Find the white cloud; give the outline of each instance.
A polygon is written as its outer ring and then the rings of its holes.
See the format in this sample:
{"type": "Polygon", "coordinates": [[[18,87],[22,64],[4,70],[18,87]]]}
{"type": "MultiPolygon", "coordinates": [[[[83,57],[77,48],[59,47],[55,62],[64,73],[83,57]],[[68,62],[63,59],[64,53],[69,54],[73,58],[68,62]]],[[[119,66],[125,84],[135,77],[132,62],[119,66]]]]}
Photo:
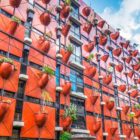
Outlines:
{"type": "Polygon", "coordinates": [[[140,0],[122,0],[122,2],[119,10],[114,12],[114,10],[109,7],[105,8],[103,12],[103,13],[99,14],[114,28],[120,28],[121,30],[120,32],[123,37],[127,39],[132,40],[132,42],[139,43],[140,45],[140,0]]]}

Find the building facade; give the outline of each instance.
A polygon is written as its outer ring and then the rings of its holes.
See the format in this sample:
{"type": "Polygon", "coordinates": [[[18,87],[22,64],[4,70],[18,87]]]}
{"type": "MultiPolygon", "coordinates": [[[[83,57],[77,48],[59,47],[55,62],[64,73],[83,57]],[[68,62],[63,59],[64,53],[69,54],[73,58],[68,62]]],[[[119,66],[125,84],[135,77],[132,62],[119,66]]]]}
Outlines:
{"type": "Polygon", "coordinates": [[[1,0],[0,5],[0,98],[0,140],[59,140],[64,131],[68,131],[72,135],[72,139],[79,140],[77,139],[118,140],[140,140],[140,108],[139,104],[140,100],[139,92],[140,76],[139,72],[140,66],[140,55],[138,51],[130,42],[121,37],[119,32],[110,27],[104,20],[81,0],[66,0],[1,0]],[[63,116],[65,109],[72,104],[77,105],[77,116],[78,120],[69,124],[69,130],[64,129],[66,124],[63,116]],[[46,69],[50,72],[47,74],[44,72],[46,69]]]}

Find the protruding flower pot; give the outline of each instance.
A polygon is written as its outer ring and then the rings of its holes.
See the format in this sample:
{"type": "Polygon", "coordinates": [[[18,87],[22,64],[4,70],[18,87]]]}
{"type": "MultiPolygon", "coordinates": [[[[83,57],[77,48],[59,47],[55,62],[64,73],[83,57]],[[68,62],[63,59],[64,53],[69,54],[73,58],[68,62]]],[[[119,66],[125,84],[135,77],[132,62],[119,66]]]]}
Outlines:
{"type": "Polygon", "coordinates": [[[46,113],[35,113],[35,120],[36,124],[39,128],[43,127],[46,122],[48,114],[46,113]]]}
{"type": "Polygon", "coordinates": [[[100,120],[96,120],[93,126],[93,130],[95,134],[100,130],[101,126],[101,121],[100,120]]]}
{"type": "Polygon", "coordinates": [[[71,25],[69,24],[65,24],[62,28],[62,34],[66,37],[68,35],[71,25]]]}
{"type": "Polygon", "coordinates": [[[92,66],[89,67],[84,70],[84,74],[90,77],[91,78],[93,78],[95,76],[96,72],[96,68],[92,66]]]}
{"type": "Polygon", "coordinates": [[[103,54],[105,55],[101,56],[101,60],[105,62],[108,60],[109,54],[103,54]]]}
{"type": "Polygon", "coordinates": [[[51,0],[40,0],[43,2],[41,3],[48,4],[49,4],[51,0]]]}
{"type": "Polygon", "coordinates": [[[138,110],[136,110],[135,113],[135,117],[138,118],[140,117],[140,109],[138,110]]]}
{"type": "Polygon", "coordinates": [[[103,28],[105,23],[105,22],[106,21],[103,20],[99,21],[97,26],[100,28],[103,28]]]}
{"type": "Polygon", "coordinates": [[[92,104],[94,105],[96,102],[99,96],[100,95],[91,95],[90,98],[92,104]]]}
{"type": "Polygon", "coordinates": [[[132,57],[130,56],[126,58],[125,61],[125,62],[129,64],[132,59],[132,57]]]}
{"type": "Polygon", "coordinates": [[[124,84],[122,84],[118,86],[118,90],[121,92],[125,92],[126,90],[126,85],[124,84]]]}
{"type": "Polygon", "coordinates": [[[126,133],[124,134],[128,137],[126,138],[130,138],[131,134],[133,129],[131,128],[126,128],[124,133],[126,133]]]}
{"type": "Polygon", "coordinates": [[[129,78],[132,78],[134,74],[134,71],[131,71],[127,74],[129,78]]]}
{"type": "Polygon", "coordinates": [[[83,15],[87,17],[89,16],[91,12],[91,8],[89,7],[84,7],[82,10],[83,15]]]}
{"type": "Polygon", "coordinates": [[[140,64],[138,63],[139,64],[132,65],[133,69],[137,71],[140,69],[140,64]]]}
{"type": "Polygon", "coordinates": [[[123,68],[123,65],[121,64],[119,64],[115,66],[116,70],[116,71],[121,72],[122,72],[123,68]]]}
{"type": "Polygon", "coordinates": [[[103,46],[105,46],[107,42],[107,37],[103,35],[100,35],[99,38],[99,44],[103,46]]]}
{"type": "Polygon", "coordinates": [[[84,46],[85,51],[90,52],[94,49],[95,43],[94,41],[91,42],[85,45],[84,46]]]}
{"type": "Polygon", "coordinates": [[[44,52],[48,53],[48,52],[50,48],[50,41],[47,40],[42,36],[41,35],[38,41],[37,48],[38,48],[44,52]]]}
{"type": "Polygon", "coordinates": [[[11,6],[14,8],[18,8],[22,0],[9,0],[10,7],[11,6]]]}
{"type": "Polygon", "coordinates": [[[65,97],[66,96],[70,93],[71,89],[71,82],[67,81],[66,81],[64,85],[62,87],[61,95],[62,93],[65,97]]]}
{"type": "Polygon", "coordinates": [[[120,44],[123,48],[127,49],[129,45],[130,41],[126,41],[124,44],[124,42],[120,42],[120,44]]]}
{"type": "Polygon", "coordinates": [[[108,76],[107,74],[104,78],[103,76],[103,83],[109,85],[111,83],[112,79],[112,75],[110,73],[108,76]]]}
{"type": "Polygon", "coordinates": [[[65,117],[67,118],[63,118],[62,121],[62,125],[64,130],[67,130],[70,126],[71,128],[72,122],[72,121],[71,117],[65,117]]]}
{"type": "Polygon", "coordinates": [[[113,50],[113,55],[118,57],[119,56],[121,55],[122,49],[121,48],[117,48],[113,50]]]}
{"type": "Polygon", "coordinates": [[[114,136],[118,128],[117,127],[113,127],[111,128],[110,129],[110,133],[113,137],[114,136]]]}
{"type": "Polygon", "coordinates": [[[130,108],[131,107],[127,105],[123,107],[123,111],[125,115],[127,114],[130,108]]]}
{"type": "Polygon", "coordinates": [[[62,4],[62,8],[60,14],[61,18],[67,18],[69,16],[70,10],[71,10],[70,5],[66,4],[62,4]]]}
{"type": "Polygon", "coordinates": [[[40,21],[42,25],[47,26],[50,24],[51,20],[50,14],[46,12],[43,12],[40,16],[40,21]]]}
{"type": "Polygon", "coordinates": [[[45,87],[47,84],[49,80],[49,78],[48,74],[44,73],[43,73],[39,81],[38,82],[39,87],[41,88],[45,88],[45,87]]]}
{"type": "Polygon", "coordinates": [[[4,101],[0,101],[0,121],[2,121],[6,113],[10,106],[10,102],[4,101]]]}
{"type": "Polygon", "coordinates": [[[139,53],[138,50],[135,50],[131,52],[131,55],[134,57],[136,57],[138,54],[139,53]]]}
{"type": "Polygon", "coordinates": [[[114,100],[115,99],[111,98],[106,102],[107,109],[110,111],[114,108],[115,102],[114,104],[114,100]]]}
{"type": "Polygon", "coordinates": [[[140,128],[135,128],[135,134],[139,139],[140,137],[140,128]]]}
{"type": "Polygon", "coordinates": [[[138,92],[139,93],[137,89],[133,90],[130,94],[131,97],[136,98],[134,97],[138,96],[138,92]]]}
{"type": "Polygon", "coordinates": [[[111,33],[110,35],[111,39],[116,40],[117,40],[120,34],[121,33],[117,32],[115,33],[111,33]]]}
{"type": "Polygon", "coordinates": [[[83,28],[83,32],[84,31],[88,34],[90,34],[90,32],[92,28],[93,25],[90,23],[86,23],[83,28]]]}

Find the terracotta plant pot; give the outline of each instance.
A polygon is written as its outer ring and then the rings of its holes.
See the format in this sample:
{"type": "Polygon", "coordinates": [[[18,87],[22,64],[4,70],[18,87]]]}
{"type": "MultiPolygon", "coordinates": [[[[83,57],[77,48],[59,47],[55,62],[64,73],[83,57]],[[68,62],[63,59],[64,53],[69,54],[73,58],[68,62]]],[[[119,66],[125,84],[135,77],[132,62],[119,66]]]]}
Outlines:
{"type": "Polygon", "coordinates": [[[72,123],[72,121],[71,117],[65,117],[67,118],[63,118],[62,121],[62,125],[64,130],[66,130],[71,127],[72,123]]]}
{"type": "Polygon", "coordinates": [[[134,97],[138,96],[138,92],[139,94],[138,90],[133,90],[130,94],[131,97],[136,98],[134,97]]]}
{"type": "Polygon", "coordinates": [[[127,49],[130,43],[131,42],[127,41],[124,43],[125,42],[120,42],[120,44],[123,48],[127,49]]]}
{"type": "Polygon", "coordinates": [[[45,88],[45,87],[47,84],[49,80],[49,77],[47,73],[43,73],[39,81],[38,80],[38,84],[41,89],[45,88]]]}
{"type": "Polygon", "coordinates": [[[46,113],[35,113],[35,121],[37,126],[39,127],[43,127],[46,122],[48,114],[46,113]]]}
{"type": "Polygon", "coordinates": [[[87,17],[89,16],[91,12],[91,8],[89,7],[84,7],[82,10],[83,15],[87,17]]]}
{"type": "Polygon", "coordinates": [[[133,77],[134,73],[134,71],[130,71],[128,74],[128,77],[131,78],[133,77]]]}
{"type": "Polygon", "coordinates": [[[7,28],[6,31],[8,34],[13,35],[14,35],[19,25],[18,23],[14,21],[10,21],[10,23],[9,23],[7,28]]]}
{"type": "Polygon", "coordinates": [[[129,58],[128,56],[125,60],[125,62],[129,64],[132,59],[131,55],[129,58]]]}
{"type": "Polygon", "coordinates": [[[92,24],[90,23],[86,23],[83,28],[83,32],[84,31],[88,34],[90,34],[92,28],[92,24]]]}
{"type": "Polygon", "coordinates": [[[44,40],[46,39],[42,36],[41,36],[38,41],[37,45],[37,49],[38,48],[43,51],[43,52],[48,53],[48,52],[50,48],[50,42],[48,40],[44,40]]]}
{"type": "Polygon", "coordinates": [[[105,62],[108,60],[109,55],[108,54],[104,54],[106,55],[101,56],[101,60],[105,62]]]}
{"type": "Polygon", "coordinates": [[[111,74],[109,75],[105,75],[107,76],[103,77],[103,83],[109,85],[111,83],[112,79],[112,75],[111,74]]]}
{"type": "Polygon", "coordinates": [[[89,67],[84,70],[84,74],[90,77],[91,78],[93,78],[95,76],[96,72],[96,67],[91,66],[89,67]]]}
{"type": "Polygon", "coordinates": [[[91,95],[90,98],[92,104],[94,105],[96,102],[99,96],[97,95],[91,95]]]}
{"type": "Polygon", "coordinates": [[[69,5],[65,4],[60,5],[62,6],[62,9],[60,13],[61,18],[67,18],[69,15],[71,9],[69,5]]]}
{"type": "Polygon", "coordinates": [[[135,113],[135,117],[138,118],[140,117],[140,110],[136,110],[135,113]]]}
{"type": "Polygon", "coordinates": [[[137,50],[135,50],[131,52],[131,54],[134,58],[135,57],[138,55],[139,51],[137,50]]]}
{"type": "Polygon", "coordinates": [[[100,35],[99,38],[99,44],[103,46],[105,46],[107,42],[107,37],[103,35],[100,35]]]}
{"type": "Polygon", "coordinates": [[[122,72],[123,69],[123,65],[121,64],[119,64],[115,66],[116,71],[121,72],[122,72]]]}
{"type": "Polygon", "coordinates": [[[0,101],[0,123],[2,121],[6,113],[10,106],[10,103],[6,102],[0,101]]]}
{"type": "Polygon", "coordinates": [[[140,128],[135,128],[135,134],[139,139],[140,137],[140,128]]]}
{"type": "Polygon", "coordinates": [[[114,103],[115,105],[114,101],[107,101],[106,104],[108,110],[111,111],[114,107],[114,103]]]}
{"type": "Polygon", "coordinates": [[[62,85],[62,89],[63,88],[61,92],[61,95],[62,93],[65,97],[66,96],[70,93],[71,89],[71,82],[67,81],[66,81],[64,85],[62,85]]]}
{"type": "Polygon", "coordinates": [[[138,84],[140,84],[140,77],[137,81],[138,84]]]}
{"type": "Polygon", "coordinates": [[[132,65],[132,68],[137,71],[140,69],[140,64],[138,63],[139,64],[132,65]]]}
{"type": "Polygon", "coordinates": [[[65,24],[62,28],[62,34],[66,37],[68,35],[71,25],[69,24],[65,24]]]}
{"type": "Polygon", "coordinates": [[[126,105],[128,106],[124,106],[123,109],[123,111],[125,115],[127,114],[130,108],[130,106],[126,105]]]}
{"type": "Polygon", "coordinates": [[[8,79],[14,70],[14,65],[11,64],[7,62],[2,62],[0,65],[0,76],[4,79],[8,79]]]}
{"type": "Polygon", "coordinates": [[[126,90],[126,85],[124,84],[122,84],[118,86],[118,90],[121,92],[125,92],[126,90]]]}
{"type": "Polygon", "coordinates": [[[111,128],[110,129],[110,133],[113,137],[114,136],[118,128],[117,127],[113,127],[111,128]]]}
{"type": "Polygon", "coordinates": [[[85,45],[84,46],[85,51],[89,52],[89,53],[94,49],[95,43],[94,41],[91,42],[85,45]]]}
{"type": "Polygon", "coordinates": [[[101,126],[101,122],[102,121],[99,120],[95,121],[95,122],[93,126],[93,130],[95,134],[100,130],[101,126]]]}
{"type": "Polygon", "coordinates": [[[73,52],[66,51],[63,47],[60,51],[60,52],[62,55],[63,56],[62,61],[63,63],[67,63],[72,53],[73,52]]]}
{"type": "Polygon", "coordinates": [[[22,0],[9,0],[10,7],[11,6],[14,8],[18,8],[22,0]]]}
{"type": "Polygon", "coordinates": [[[120,34],[121,33],[117,32],[115,33],[111,33],[110,35],[111,39],[116,40],[117,40],[120,34]]]}
{"type": "Polygon", "coordinates": [[[119,56],[121,55],[122,49],[121,48],[117,48],[113,50],[113,55],[118,57],[119,56]]]}
{"type": "Polygon", "coordinates": [[[48,4],[49,4],[51,0],[40,0],[43,2],[41,3],[48,4]]]}
{"type": "Polygon", "coordinates": [[[46,12],[43,12],[40,16],[40,21],[42,25],[47,26],[50,24],[51,20],[50,14],[46,12]]]}
{"type": "Polygon", "coordinates": [[[100,28],[104,28],[103,27],[105,23],[105,22],[106,21],[102,20],[100,21],[99,21],[97,26],[100,28]]]}
{"type": "Polygon", "coordinates": [[[124,134],[128,137],[126,138],[130,138],[131,134],[133,129],[131,128],[126,128],[124,132],[124,134]]]}

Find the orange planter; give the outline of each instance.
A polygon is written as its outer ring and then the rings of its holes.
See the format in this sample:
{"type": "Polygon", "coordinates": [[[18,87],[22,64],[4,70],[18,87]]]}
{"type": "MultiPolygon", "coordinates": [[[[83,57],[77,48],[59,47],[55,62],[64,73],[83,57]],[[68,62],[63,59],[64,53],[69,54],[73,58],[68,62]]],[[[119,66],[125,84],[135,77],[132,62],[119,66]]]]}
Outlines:
{"type": "Polygon", "coordinates": [[[95,134],[100,130],[101,126],[101,122],[102,121],[98,120],[94,123],[93,128],[93,130],[95,134]]]}
{"type": "Polygon", "coordinates": [[[104,78],[103,76],[103,83],[109,85],[111,83],[112,79],[112,75],[110,73],[108,76],[107,74],[104,78]]]}
{"type": "Polygon", "coordinates": [[[9,108],[10,107],[10,103],[4,102],[5,101],[0,101],[0,123],[3,119],[5,114],[9,108]]]}
{"type": "Polygon", "coordinates": [[[8,34],[13,35],[14,35],[19,25],[18,23],[14,21],[10,21],[10,23],[9,23],[7,28],[6,31],[8,34]]]}
{"type": "Polygon", "coordinates": [[[130,108],[130,106],[124,106],[123,109],[124,114],[126,115],[128,112],[130,108]]]}
{"type": "Polygon", "coordinates": [[[128,74],[128,77],[131,78],[133,77],[134,73],[134,71],[130,71],[128,74]]]}
{"type": "Polygon", "coordinates": [[[100,35],[99,38],[99,44],[103,46],[105,46],[107,42],[107,37],[102,35],[100,35]]]}
{"type": "Polygon", "coordinates": [[[138,55],[139,51],[137,50],[135,50],[131,52],[131,54],[134,58],[135,57],[138,55]]]}
{"type": "Polygon", "coordinates": [[[72,120],[71,117],[65,117],[67,118],[63,118],[62,121],[62,125],[64,130],[66,130],[70,128],[72,124],[72,120]]]}
{"type": "Polygon", "coordinates": [[[85,45],[84,46],[85,51],[90,52],[94,49],[95,43],[94,41],[91,42],[85,45]]]}
{"type": "Polygon", "coordinates": [[[44,126],[45,123],[47,119],[47,115],[49,114],[45,113],[35,113],[35,120],[36,124],[39,128],[44,126]]]}
{"type": "Polygon", "coordinates": [[[109,55],[108,54],[104,54],[106,55],[101,56],[101,60],[105,62],[108,60],[109,55]]]}
{"type": "Polygon", "coordinates": [[[124,84],[122,84],[118,86],[118,90],[122,92],[125,92],[126,90],[126,85],[124,84]]]}
{"type": "Polygon", "coordinates": [[[122,49],[121,48],[117,48],[113,50],[113,55],[116,56],[120,56],[122,51],[122,49]]]}
{"type": "Polygon", "coordinates": [[[42,25],[47,26],[50,24],[51,20],[50,14],[46,12],[43,12],[40,16],[40,21],[42,25]]]}
{"type": "Polygon", "coordinates": [[[68,35],[71,25],[69,24],[65,24],[62,28],[62,34],[66,37],[68,35]]]}
{"type": "Polygon", "coordinates": [[[92,104],[94,105],[96,102],[99,96],[97,95],[91,95],[90,98],[92,104]]]}
{"type": "Polygon", "coordinates": [[[118,72],[122,72],[123,68],[123,65],[121,64],[119,64],[115,66],[115,68],[118,72]]]}
{"type": "Polygon", "coordinates": [[[38,80],[38,84],[41,89],[45,88],[45,87],[47,84],[49,80],[49,78],[48,74],[44,73],[43,73],[39,81],[38,80]]]}
{"type": "Polygon", "coordinates": [[[62,87],[61,95],[62,93],[65,97],[66,96],[70,93],[71,89],[71,82],[67,81],[66,81],[64,85],[62,87]]]}
{"type": "Polygon", "coordinates": [[[106,104],[108,110],[111,111],[114,107],[114,101],[107,101],[106,104]]]}
{"type": "Polygon", "coordinates": [[[114,136],[118,128],[117,127],[113,127],[111,128],[110,129],[110,133],[113,137],[114,136]]]}
{"type": "Polygon", "coordinates": [[[130,94],[131,97],[136,98],[134,97],[138,96],[138,92],[139,94],[138,90],[133,90],[130,94]]]}
{"type": "Polygon", "coordinates": [[[125,42],[120,42],[120,44],[123,48],[127,49],[130,43],[131,42],[127,41],[124,43],[125,42]]]}
{"type": "Polygon", "coordinates": [[[63,47],[60,51],[60,53],[61,53],[63,57],[62,56],[62,61],[63,63],[67,63],[72,53],[68,51],[66,51],[63,47]]]}
{"type": "Polygon", "coordinates": [[[125,62],[129,64],[132,59],[132,57],[130,56],[126,58],[125,61],[125,62]]]}
{"type": "Polygon", "coordinates": [[[131,128],[127,128],[124,130],[124,133],[129,139],[131,135],[133,129],[131,128]]]}
{"type": "Polygon", "coordinates": [[[95,76],[96,72],[96,67],[91,66],[89,67],[84,70],[84,74],[90,77],[91,78],[93,78],[95,76]]]}
{"type": "Polygon", "coordinates": [[[116,40],[117,40],[120,34],[121,33],[117,32],[115,33],[111,33],[110,35],[111,39],[116,40]]]}
{"type": "Polygon", "coordinates": [[[83,15],[87,17],[89,16],[91,12],[91,8],[89,7],[84,7],[82,10],[83,15]]]}
{"type": "Polygon", "coordinates": [[[43,2],[41,3],[48,4],[49,4],[51,0],[40,0],[43,2]]]}
{"type": "Polygon", "coordinates": [[[97,26],[101,28],[103,28],[103,27],[105,23],[104,19],[103,21],[102,19],[100,22],[99,21],[97,26]]]}
{"type": "Polygon", "coordinates": [[[139,64],[132,65],[132,68],[137,71],[140,69],[140,64],[138,63],[139,64]]]}
{"type": "Polygon", "coordinates": [[[8,79],[14,70],[14,65],[11,64],[6,62],[4,62],[0,64],[0,76],[4,79],[8,79]]]}
{"type": "Polygon", "coordinates": [[[62,4],[61,7],[62,5],[62,9],[60,13],[61,18],[67,18],[69,16],[70,10],[70,6],[66,4],[62,4]]]}
{"type": "Polygon", "coordinates": [[[135,128],[135,134],[139,139],[140,137],[140,128],[135,128]]]}
{"type": "Polygon", "coordinates": [[[22,0],[9,0],[10,7],[11,6],[14,8],[18,8],[22,0]]]}
{"type": "Polygon", "coordinates": [[[135,117],[138,118],[140,117],[140,110],[136,110],[135,113],[135,117]]]}
{"type": "Polygon", "coordinates": [[[90,23],[86,23],[83,28],[83,32],[84,31],[88,34],[90,34],[90,32],[92,28],[92,24],[90,23]]]}
{"type": "Polygon", "coordinates": [[[140,84],[140,79],[139,80],[138,78],[137,83],[140,84]]]}

